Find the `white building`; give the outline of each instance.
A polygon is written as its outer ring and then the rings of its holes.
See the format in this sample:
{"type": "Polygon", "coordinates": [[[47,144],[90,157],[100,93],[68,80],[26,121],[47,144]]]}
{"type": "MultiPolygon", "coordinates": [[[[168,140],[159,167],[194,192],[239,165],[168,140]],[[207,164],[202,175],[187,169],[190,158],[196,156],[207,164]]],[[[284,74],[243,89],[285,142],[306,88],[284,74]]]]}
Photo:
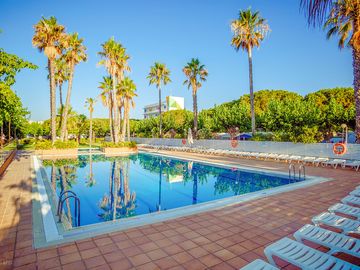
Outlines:
{"type": "MultiPolygon", "coordinates": [[[[165,112],[173,110],[179,110],[184,109],[184,98],[182,97],[167,96],[165,101],[162,102],[161,107],[162,112],[165,112]]],[[[153,117],[155,117],[159,115],[159,106],[158,102],[153,104],[147,105],[144,108],[144,118],[147,119],[153,117]]]]}

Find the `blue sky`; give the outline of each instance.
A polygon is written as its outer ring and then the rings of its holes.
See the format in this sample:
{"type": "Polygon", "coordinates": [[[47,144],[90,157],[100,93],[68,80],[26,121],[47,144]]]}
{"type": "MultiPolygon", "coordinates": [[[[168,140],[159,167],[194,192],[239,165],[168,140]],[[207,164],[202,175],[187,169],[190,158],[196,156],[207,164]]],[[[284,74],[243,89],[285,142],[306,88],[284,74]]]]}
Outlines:
{"type": "MultiPolygon", "coordinates": [[[[209,71],[208,79],[198,93],[199,109],[205,108],[235,99],[248,92],[248,69],[247,54],[241,51],[237,52],[230,46],[231,34],[229,24],[238,14],[238,10],[250,7],[254,10],[259,10],[262,16],[267,19],[272,31],[259,48],[254,51],[253,57],[255,90],[268,89],[285,89],[304,94],[323,88],[352,85],[351,53],[349,49],[339,50],[336,39],[326,40],[325,33],[320,29],[308,28],[303,14],[299,9],[299,0],[255,0],[251,1],[227,0],[223,1],[209,0],[193,0],[171,1],[166,0],[100,1],[91,0],[83,1],[47,1],[1,0],[0,5],[1,14],[0,27],[4,32],[0,35],[0,46],[10,53],[14,53],[38,65],[39,69],[35,71],[23,71],[18,75],[15,89],[31,112],[31,120],[43,120],[49,118],[49,84],[47,80],[46,60],[45,56],[32,47],[33,25],[37,23],[42,16],[56,16],[59,22],[66,26],[67,32],[78,32],[88,49],[88,62],[79,64],[76,68],[73,88],[72,105],[78,113],[86,113],[84,106],[85,98],[99,96],[98,84],[106,73],[103,67],[97,67],[96,63],[101,59],[97,56],[101,44],[112,36],[126,47],[131,57],[130,64],[132,71],[130,76],[136,83],[138,90],[135,109],[131,113],[131,117],[142,118],[142,109],[144,105],[157,102],[157,91],[153,86],[149,86],[146,77],[150,67],[156,61],[165,62],[171,72],[172,83],[164,87],[163,96],[169,95],[184,96],[186,108],[191,110],[192,106],[191,92],[182,84],[185,79],[181,69],[193,57],[198,57],[209,71]]],[[[105,117],[108,115],[99,101],[95,108],[95,117],[105,117]]]]}

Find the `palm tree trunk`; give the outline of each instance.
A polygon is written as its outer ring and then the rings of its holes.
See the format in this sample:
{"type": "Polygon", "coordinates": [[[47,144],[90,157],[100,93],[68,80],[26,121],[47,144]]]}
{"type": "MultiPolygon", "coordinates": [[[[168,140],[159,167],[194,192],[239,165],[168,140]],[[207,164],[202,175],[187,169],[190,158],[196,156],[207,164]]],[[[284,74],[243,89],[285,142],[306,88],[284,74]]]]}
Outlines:
{"type": "Polygon", "coordinates": [[[252,48],[250,47],[248,47],[248,52],[249,70],[249,75],[250,93],[250,100],[251,118],[251,127],[252,135],[255,135],[255,128],[256,130],[255,123],[255,111],[254,102],[253,83],[253,79],[252,60],[252,48]]]}
{"type": "Polygon", "coordinates": [[[126,115],[127,121],[127,133],[128,141],[130,141],[130,122],[129,118],[130,104],[128,104],[128,110],[126,115]]]}
{"type": "MultiPolygon", "coordinates": [[[[61,141],[64,141],[66,132],[67,125],[68,111],[70,106],[70,102],[72,86],[74,70],[74,64],[72,63],[70,67],[70,70],[68,84],[68,88],[66,98],[65,107],[63,108],[62,117],[61,136],[61,141]]],[[[66,138],[67,140],[67,137],[66,138]]]]}
{"type": "Polygon", "coordinates": [[[356,119],[355,123],[356,121],[355,128],[357,141],[355,142],[360,143],[360,50],[356,50],[354,47],[352,53],[353,55],[353,70],[354,82],[353,80],[354,88],[355,99],[356,119]]]}
{"type": "Polygon", "coordinates": [[[116,141],[113,139],[115,139],[114,132],[113,115],[113,103],[111,93],[109,93],[109,105],[108,103],[109,109],[108,107],[109,111],[109,122],[110,130],[111,140],[112,142],[116,141]]]}
{"type": "Polygon", "coordinates": [[[113,122],[114,128],[114,139],[115,143],[118,143],[119,141],[119,131],[120,133],[119,126],[119,122],[117,105],[116,90],[116,79],[115,72],[113,72],[112,77],[112,81],[113,87],[112,91],[113,103],[113,108],[114,118],[113,122]]]}
{"type": "Polygon", "coordinates": [[[60,103],[61,107],[63,107],[63,103],[62,92],[62,83],[60,83],[59,86],[59,95],[60,103]]]}
{"type": "Polygon", "coordinates": [[[193,107],[194,123],[194,129],[193,127],[194,138],[197,138],[198,123],[198,119],[197,102],[197,94],[196,90],[197,91],[195,87],[193,87],[193,107]]]}
{"type": "Polygon", "coordinates": [[[159,137],[162,138],[162,109],[161,94],[161,89],[160,85],[158,89],[159,93],[159,137]]]}
{"type": "Polygon", "coordinates": [[[90,108],[90,117],[89,122],[90,120],[90,126],[89,139],[90,149],[92,145],[92,112],[90,108]]]}
{"type": "Polygon", "coordinates": [[[56,94],[55,75],[54,76],[55,72],[54,64],[53,60],[48,59],[48,64],[50,76],[50,108],[51,128],[51,136],[52,144],[54,144],[56,139],[56,94]]]}
{"type": "Polygon", "coordinates": [[[12,141],[11,140],[11,119],[9,119],[8,126],[8,142],[12,141]]]}
{"type": "Polygon", "coordinates": [[[126,121],[127,121],[126,117],[128,104],[126,103],[128,103],[126,99],[124,99],[124,111],[123,116],[122,131],[121,140],[124,141],[125,141],[126,129],[127,125],[126,121]]]}

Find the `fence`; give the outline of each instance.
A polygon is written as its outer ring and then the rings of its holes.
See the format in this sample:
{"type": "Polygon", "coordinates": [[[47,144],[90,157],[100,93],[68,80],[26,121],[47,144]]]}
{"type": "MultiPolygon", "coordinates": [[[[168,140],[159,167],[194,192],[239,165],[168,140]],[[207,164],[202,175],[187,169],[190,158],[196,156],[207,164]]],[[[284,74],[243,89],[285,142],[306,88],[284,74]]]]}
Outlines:
{"type": "MultiPolygon", "coordinates": [[[[315,143],[309,144],[285,142],[271,142],[267,141],[263,142],[253,141],[238,141],[237,147],[232,147],[230,140],[195,140],[191,147],[197,147],[217,149],[228,150],[233,150],[251,152],[261,152],[281,154],[298,155],[304,156],[325,157],[331,158],[352,159],[360,160],[360,144],[348,144],[346,153],[340,156],[333,153],[333,143],[315,143]]],[[[170,139],[148,138],[134,138],[131,139],[139,144],[163,145],[168,146],[190,146],[187,144],[183,145],[182,139],[170,139]]]]}

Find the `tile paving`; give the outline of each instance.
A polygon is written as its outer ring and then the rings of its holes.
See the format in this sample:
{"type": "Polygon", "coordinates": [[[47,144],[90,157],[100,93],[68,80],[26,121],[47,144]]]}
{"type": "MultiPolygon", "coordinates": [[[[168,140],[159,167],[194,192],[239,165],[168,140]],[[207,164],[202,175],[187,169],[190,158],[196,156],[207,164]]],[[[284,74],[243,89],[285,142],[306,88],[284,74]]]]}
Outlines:
{"type": "MultiPolygon", "coordinates": [[[[238,269],[255,259],[264,257],[263,250],[265,246],[285,236],[289,237],[302,226],[311,221],[311,217],[325,210],[339,200],[360,183],[360,174],[350,170],[307,167],[307,174],[332,178],[336,180],[280,194],[207,212],[123,231],[111,233],[58,246],[34,250],[32,244],[31,171],[31,158],[26,155],[19,156],[10,166],[0,182],[0,269],[170,269],[238,269]]],[[[209,157],[192,154],[192,156],[208,160],[234,164],[264,166],[272,170],[287,171],[287,165],[283,163],[237,159],[225,157],[209,157]]],[[[295,269],[284,262],[278,262],[285,269],[295,269]]]]}

